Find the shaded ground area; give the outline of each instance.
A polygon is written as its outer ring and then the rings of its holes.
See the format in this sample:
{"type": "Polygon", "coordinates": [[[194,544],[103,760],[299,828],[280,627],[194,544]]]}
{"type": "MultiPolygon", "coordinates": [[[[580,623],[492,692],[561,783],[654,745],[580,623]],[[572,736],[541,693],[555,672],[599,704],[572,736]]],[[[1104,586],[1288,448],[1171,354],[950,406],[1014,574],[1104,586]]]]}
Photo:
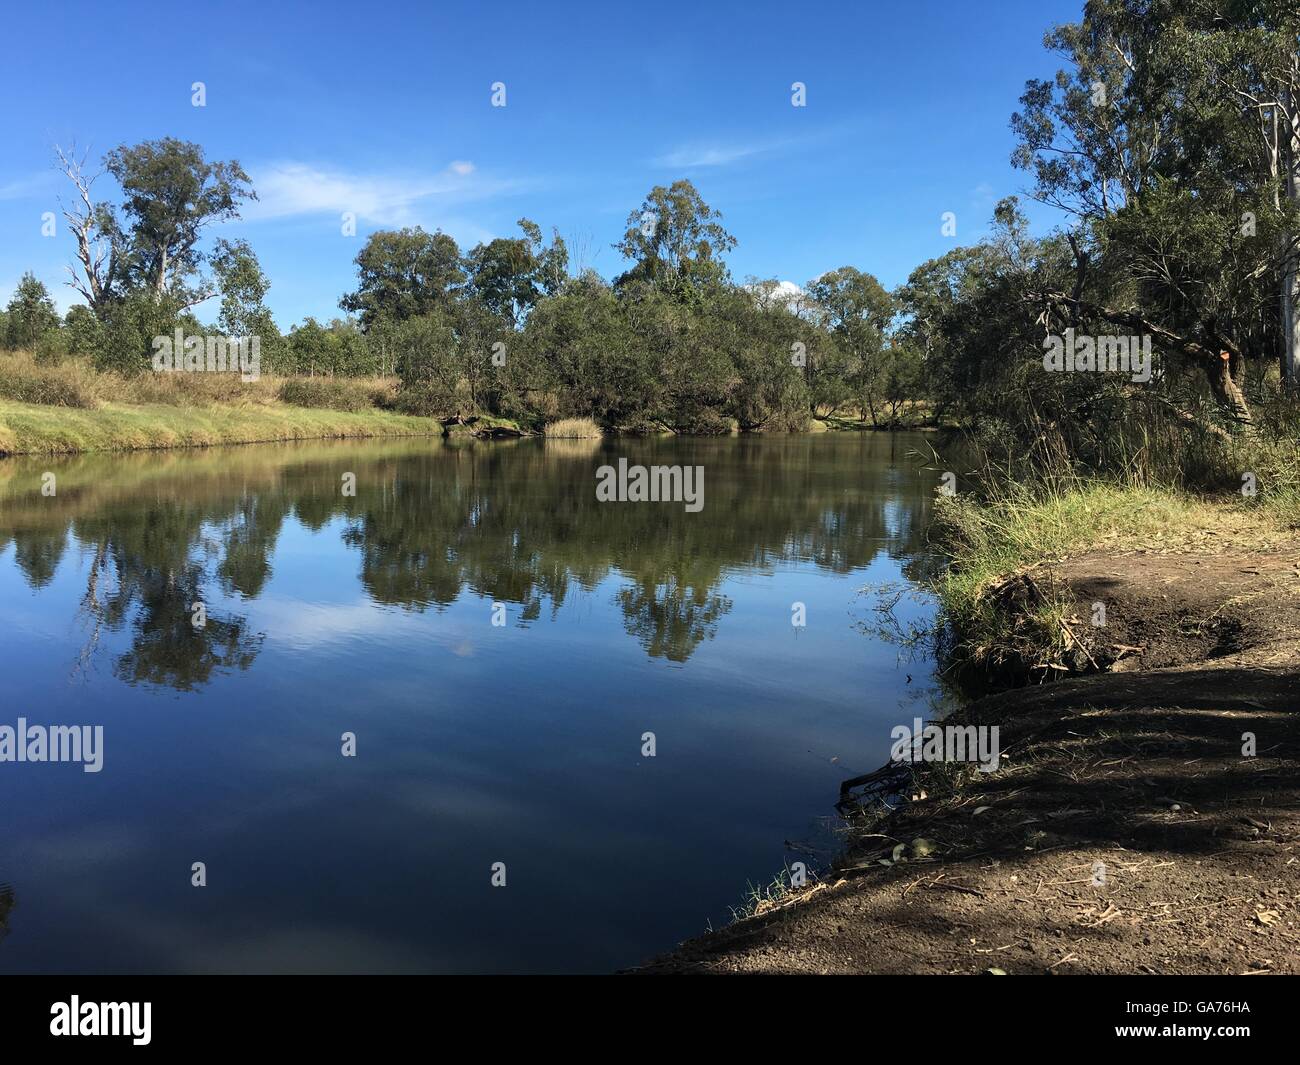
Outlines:
{"type": "Polygon", "coordinates": [[[1219,548],[1171,553],[1087,554],[1035,577],[1056,582],[1076,599],[1079,641],[1106,671],[983,698],[963,711],[963,722],[1000,726],[1003,767],[989,775],[941,764],[899,768],[887,776],[911,798],[890,812],[869,801],[856,808],[845,856],[822,883],[731,927],[695,940],[644,967],[655,972],[940,973],[1300,973],[1300,544],[1286,543],[1269,552],[1242,554],[1219,548]],[[1106,626],[1092,630],[1089,611],[1096,601],[1107,603],[1106,626]]]}

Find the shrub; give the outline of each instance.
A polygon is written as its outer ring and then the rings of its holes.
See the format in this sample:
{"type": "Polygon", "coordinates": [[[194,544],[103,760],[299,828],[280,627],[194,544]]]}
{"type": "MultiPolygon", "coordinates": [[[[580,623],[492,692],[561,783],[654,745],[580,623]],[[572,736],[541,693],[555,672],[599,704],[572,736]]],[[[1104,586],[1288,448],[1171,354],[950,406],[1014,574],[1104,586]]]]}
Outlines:
{"type": "Polygon", "coordinates": [[[57,329],[60,323],[52,301],[43,283],[29,272],[23,275],[7,308],[5,319],[5,336],[1,338],[10,350],[31,350],[48,333],[57,329]]]}
{"type": "Polygon", "coordinates": [[[70,339],[66,331],[61,329],[56,329],[47,332],[38,338],[32,349],[36,363],[41,365],[52,366],[60,364],[70,353],[70,339]]]}
{"type": "Polygon", "coordinates": [[[65,317],[63,333],[66,338],[67,351],[74,355],[94,357],[103,343],[103,326],[88,307],[79,304],[71,307],[65,317]]]}
{"type": "Polygon", "coordinates": [[[456,412],[468,412],[474,410],[474,402],[462,384],[456,357],[456,340],[451,328],[440,315],[428,315],[401,322],[392,333],[397,372],[402,383],[396,402],[396,408],[403,413],[425,416],[439,416],[456,412]]]}
{"type": "Polygon", "coordinates": [[[364,380],[338,378],[312,377],[308,378],[293,378],[285,381],[279,386],[278,397],[284,403],[300,407],[329,409],[343,411],[362,411],[376,406],[378,398],[375,387],[364,380]]]}
{"type": "Polygon", "coordinates": [[[676,432],[691,435],[725,435],[738,431],[737,422],[710,408],[701,408],[682,418],[675,427],[676,432]]]}

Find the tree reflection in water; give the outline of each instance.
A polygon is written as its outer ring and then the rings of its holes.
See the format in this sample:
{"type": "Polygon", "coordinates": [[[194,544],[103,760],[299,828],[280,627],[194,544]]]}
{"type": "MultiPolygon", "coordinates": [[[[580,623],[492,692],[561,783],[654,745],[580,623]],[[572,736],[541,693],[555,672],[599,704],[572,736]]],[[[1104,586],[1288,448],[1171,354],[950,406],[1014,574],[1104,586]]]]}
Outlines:
{"type": "Polygon", "coordinates": [[[518,606],[510,615],[523,626],[561,610],[575,587],[590,592],[613,574],[623,582],[615,594],[627,630],[651,656],[682,663],[723,624],[732,604],[720,591],[727,569],[803,561],[840,574],[867,565],[882,551],[916,569],[925,564],[918,539],[930,498],[923,478],[896,476],[898,466],[918,464],[907,438],[863,433],[824,437],[619,440],[565,447],[530,441],[454,446],[431,440],[362,444],[321,444],[158,455],[89,456],[52,465],[59,479],[56,497],[40,496],[40,472],[53,464],[8,459],[0,495],[0,549],[13,542],[15,564],[36,592],[50,586],[73,544],[88,560],[80,611],[86,634],[80,664],[93,659],[103,632],[129,632],[129,646],[112,664],[116,676],[129,683],[194,690],[222,671],[247,670],[256,659],[263,639],[231,605],[261,597],[273,575],[275,547],[289,521],[317,531],[337,521],[344,541],[360,555],[359,581],[374,602],[411,611],[442,610],[467,593],[518,606]],[[704,510],[689,514],[677,503],[597,503],[594,470],[625,455],[630,462],[704,465],[708,472],[704,510]],[[340,476],[356,473],[356,496],[342,495],[340,476]],[[207,604],[206,625],[192,623],[196,603],[207,604]]]}

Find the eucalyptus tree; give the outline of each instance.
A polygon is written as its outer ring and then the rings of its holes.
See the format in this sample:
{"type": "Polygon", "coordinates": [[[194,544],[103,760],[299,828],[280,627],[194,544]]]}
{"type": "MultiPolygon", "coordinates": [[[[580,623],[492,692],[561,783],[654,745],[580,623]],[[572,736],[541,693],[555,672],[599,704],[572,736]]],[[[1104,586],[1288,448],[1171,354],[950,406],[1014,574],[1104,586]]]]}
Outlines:
{"type": "Polygon", "coordinates": [[[613,247],[634,265],[615,282],[618,287],[635,280],[678,294],[688,294],[692,288],[725,282],[727,275],[723,257],[735,247],[736,241],[720,224],[721,215],[704,201],[692,182],[682,178],[668,187],[653,187],[640,207],[629,214],[625,234],[613,247]]]}
{"type": "Polygon", "coordinates": [[[1300,158],[1296,45],[1300,10],[1281,0],[1089,0],[1081,23],[1055,28],[1044,41],[1069,64],[1053,81],[1030,81],[1011,125],[1020,140],[1012,161],[1035,175],[1034,195],[1073,216],[1074,283],[1039,294],[1048,313],[1075,322],[1082,316],[1154,335],[1164,351],[1204,375],[1220,408],[1247,426],[1252,418],[1244,391],[1247,365],[1279,357],[1287,375],[1293,375],[1296,352],[1296,271],[1300,225],[1296,168],[1300,158]]]}
{"type": "Polygon", "coordinates": [[[452,237],[439,231],[431,234],[418,227],[372,233],[355,259],[359,274],[357,291],[343,295],[340,304],[342,309],[359,315],[364,330],[383,318],[398,322],[430,313],[448,311],[459,296],[466,281],[466,274],[458,245],[452,237]]]}
{"type": "Polygon", "coordinates": [[[517,222],[524,235],[519,238],[498,238],[476,246],[466,255],[467,293],[478,300],[513,330],[520,326],[531,308],[543,297],[558,291],[568,277],[568,252],[563,239],[554,232],[550,246],[544,246],[540,227],[525,217],[517,222]]]}
{"type": "Polygon", "coordinates": [[[212,266],[221,300],[218,321],[220,328],[230,337],[258,337],[261,349],[261,358],[266,365],[276,368],[283,357],[281,336],[265,300],[271,285],[248,241],[219,239],[216,243],[212,257],[212,266]]]}
{"type": "Polygon", "coordinates": [[[103,366],[135,373],[147,367],[151,337],[168,334],[178,324],[198,326],[185,312],[214,295],[214,283],[200,274],[205,257],[199,245],[208,226],[238,218],[242,203],[257,199],[249,178],[238,161],[209,161],[199,145],[170,137],[112,149],[104,158],[102,169],[92,173],[87,170],[88,154],[56,149],[59,166],[76,190],[76,200],[62,211],[76,243],[77,267],[70,267],[71,286],[81,294],[102,328],[82,333],[95,338],[95,360],[103,366]],[[114,198],[100,199],[96,183],[106,175],[116,181],[119,192],[114,198]]]}
{"type": "Polygon", "coordinates": [[[247,174],[237,161],[208,161],[200,145],[168,137],[131,146],[122,145],[105,155],[105,170],[116,179],[123,193],[122,205],[111,215],[110,224],[129,249],[127,276],[130,281],[153,292],[157,298],[169,293],[188,306],[210,297],[211,290],[206,284],[190,289],[189,280],[197,273],[204,258],[197,246],[205,228],[215,223],[239,218],[240,203],[257,198],[247,174]]]}
{"type": "Polygon", "coordinates": [[[825,358],[807,358],[805,370],[811,404],[834,410],[852,396],[874,410],[874,388],[880,377],[880,363],[887,332],[896,312],[893,299],[874,276],[850,266],[844,266],[821,275],[805,286],[813,313],[829,331],[835,343],[825,358]]]}

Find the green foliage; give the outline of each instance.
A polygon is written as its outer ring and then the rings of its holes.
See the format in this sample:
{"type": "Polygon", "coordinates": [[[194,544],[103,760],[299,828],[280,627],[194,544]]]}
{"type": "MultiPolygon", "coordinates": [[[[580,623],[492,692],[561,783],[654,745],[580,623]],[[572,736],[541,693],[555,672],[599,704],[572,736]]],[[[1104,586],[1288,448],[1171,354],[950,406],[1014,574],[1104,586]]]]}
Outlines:
{"type": "Polygon", "coordinates": [[[287,346],[264,301],[270,284],[249,244],[244,240],[229,241],[221,239],[216,242],[212,262],[218,291],[221,297],[218,325],[223,335],[233,338],[258,338],[262,367],[273,372],[293,372],[287,346]]]}
{"type": "Polygon", "coordinates": [[[167,294],[158,299],[147,289],[136,289],[106,309],[98,347],[94,354],[95,363],[100,369],[115,371],[129,376],[152,370],[152,357],[154,353],[154,337],[173,337],[176,328],[181,328],[188,336],[205,332],[193,316],[185,312],[176,298],[167,294]]]}
{"type": "Polygon", "coordinates": [[[202,232],[210,223],[238,218],[240,201],[257,198],[247,175],[238,162],[208,162],[200,145],[169,138],[116,148],[105,156],[105,169],[120,185],[123,195],[119,220],[117,210],[103,206],[99,223],[120,255],[124,288],[145,288],[187,305],[209,291],[204,285],[199,292],[188,287],[188,280],[197,272],[203,257],[196,247],[202,232]]]}
{"type": "Polygon", "coordinates": [[[812,409],[833,413],[851,399],[874,401],[882,378],[881,362],[887,332],[895,315],[894,300],[872,275],[847,266],[826,273],[809,284],[808,295],[822,324],[828,331],[833,342],[809,359],[806,374],[812,409]]]}
{"type": "Polygon", "coordinates": [[[614,247],[635,265],[617,281],[618,285],[639,282],[662,288],[679,296],[687,296],[693,287],[715,285],[726,279],[726,268],[721,259],[737,242],[719,223],[720,214],[707,204],[691,182],[683,179],[675,182],[669,187],[657,186],[650,191],[642,205],[628,216],[626,233],[614,247]]]}
{"type": "Polygon", "coordinates": [[[371,376],[378,372],[378,367],[367,338],[352,320],[335,319],[326,328],[309,316],[301,325],[292,328],[272,366],[274,372],[333,376],[371,376]]]}
{"type": "Polygon", "coordinates": [[[67,350],[72,355],[93,357],[103,343],[103,326],[87,306],[78,304],[70,308],[64,320],[63,332],[66,337],[67,350]]]}
{"type": "Polygon", "coordinates": [[[553,391],[558,397],[558,417],[590,417],[607,426],[623,420],[629,412],[646,407],[655,387],[649,366],[634,342],[634,335],[615,293],[596,275],[588,273],[566,285],[558,295],[539,304],[530,316],[519,345],[520,355],[513,368],[507,359],[513,385],[521,400],[531,395],[519,378],[526,380],[537,391],[553,391]]]}
{"type": "Polygon", "coordinates": [[[70,353],[70,337],[65,329],[53,329],[42,334],[32,349],[37,362],[46,365],[59,365],[70,353]]]}
{"type": "Polygon", "coordinates": [[[59,327],[59,318],[46,288],[34,275],[29,272],[23,275],[8,305],[5,315],[4,345],[11,350],[34,349],[42,338],[59,327]]]}
{"type": "Polygon", "coordinates": [[[449,308],[466,277],[458,246],[450,236],[440,232],[430,234],[417,227],[398,231],[385,231],[373,233],[355,259],[359,272],[359,286],[356,292],[344,296],[339,305],[345,310],[359,315],[362,327],[368,329],[380,319],[399,322],[449,308]]]}
{"type": "MultiPolygon", "coordinates": [[[[1240,428],[1248,425],[1259,372],[1285,351],[1281,298],[1284,277],[1294,277],[1300,255],[1300,202],[1286,172],[1300,167],[1286,131],[1300,90],[1300,61],[1296,54],[1300,7],[1273,1],[1224,5],[1208,0],[1095,0],[1087,5],[1081,22],[1056,28],[1046,40],[1068,63],[1053,81],[1029,81],[1012,125],[1020,140],[1012,161],[1035,175],[1035,197],[1065,209],[1077,220],[1064,289],[1092,306],[1071,308],[1071,323],[1081,331],[1105,334],[1125,313],[1172,335],[1162,337],[1168,386],[1165,397],[1185,412],[1202,401],[1187,385],[1197,374],[1214,404],[1240,428]]],[[[1068,301],[1056,299],[1054,319],[1068,301]]]]}
{"type": "Polygon", "coordinates": [[[403,320],[391,333],[396,367],[402,384],[397,407],[404,413],[430,415],[444,415],[456,412],[460,406],[469,406],[467,397],[461,393],[454,332],[449,322],[439,313],[403,320]]]}
{"type": "Polygon", "coordinates": [[[468,292],[483,304],[490,313],[513,328],[519,325],[539,299],[559,289],[567,276],[568,260],[567,247],[556,232],[549,247],[543,247],[540,228],[528,219],[521,219],[518,224],[525,234],[522,239],[499,238],[477,246],[465,257],[465,269],[468,276],[468,292]]]}

